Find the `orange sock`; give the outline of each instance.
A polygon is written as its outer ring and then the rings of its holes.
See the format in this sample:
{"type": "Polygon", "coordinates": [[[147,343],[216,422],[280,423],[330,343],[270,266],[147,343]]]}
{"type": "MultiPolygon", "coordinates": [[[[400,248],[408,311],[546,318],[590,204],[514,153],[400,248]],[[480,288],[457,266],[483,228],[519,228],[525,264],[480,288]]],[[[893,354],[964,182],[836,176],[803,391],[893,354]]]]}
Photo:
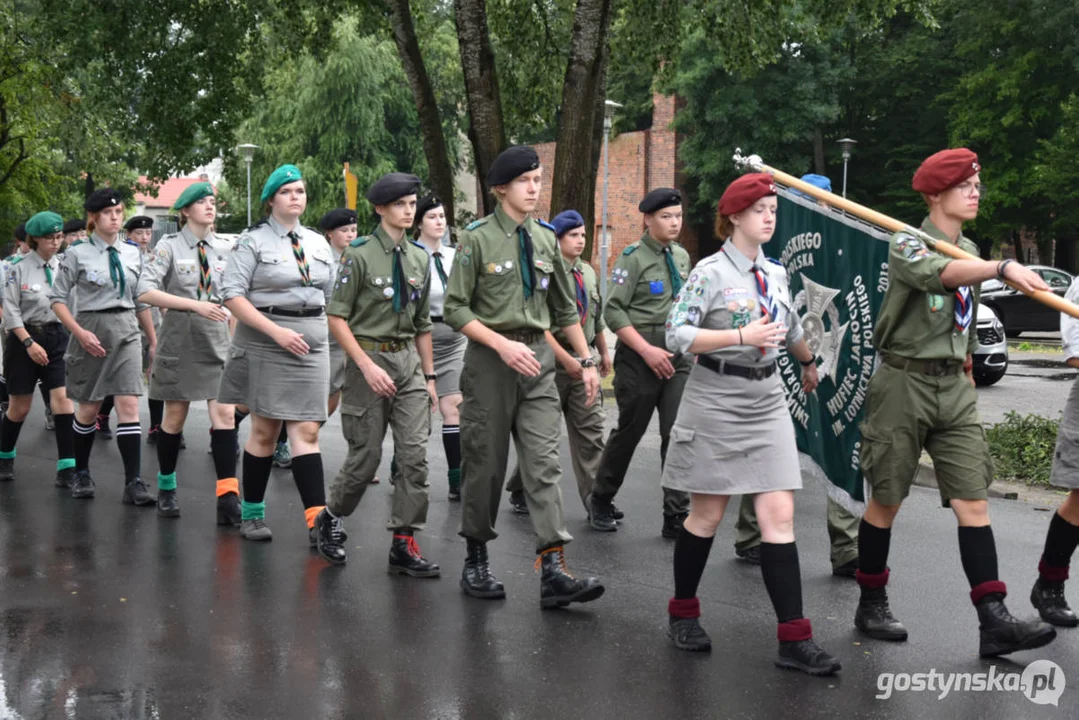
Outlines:
{"type": "Polygon", "coordinates": [[[238,478],[226,478],[217,480],[216,487],[216,494],[218,498],[229,493],[239,494],[238,478]]]}
{"type": "Polygon", "coordinates": [[[316,517],[323,510],[325,506],[315,506],[306,509],[304,512],[308,528],[314,527],[316,517]]]}

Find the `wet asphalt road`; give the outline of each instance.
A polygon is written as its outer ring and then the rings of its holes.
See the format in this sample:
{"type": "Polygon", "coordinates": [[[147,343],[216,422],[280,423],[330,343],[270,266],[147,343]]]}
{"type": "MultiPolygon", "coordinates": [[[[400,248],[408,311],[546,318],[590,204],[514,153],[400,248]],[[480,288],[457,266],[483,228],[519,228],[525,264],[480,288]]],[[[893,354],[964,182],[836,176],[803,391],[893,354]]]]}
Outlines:
{"type": "MultiPolygon", "coordinates": [[[[428,530],[419,537],[425,554],[443,565],[443,579],[416,580],[386,575],[388,485],[375,486],[349,524],[349,563],[330,568],[309,550],[298,497],[287,472],[276,469],[267,500],[273,543],[245,543],[234,530],[215,528],[212,466],[204,410],[193,410],[178,471],[183,518],[159,521],[154,511],[121,505],[120,459],[113,441],[98,441],[92,460],[99,493],[94,501],[74,501],[52,487],[53,445],[36,405],[20,439],[17,480],[0,488],[0,718],[780,718],[1027,718],[1079,716],[1079,631],[1064,631],[1052,646],[991,662],[977,658],[977,627],[957,553],[955,523],[933,492],[916,487],[897,524],[892,546],[892,608],[911,630],[911,641],[900,645],[861,640],[851,625],[857,592],[853,582],[830,576],[823,490],[811,484],[798,495],[797,529],[808,613],[819,641],[845,664],[839,677],[820,679],[775,669],[775,622],[758,570],[733,559],[733,517],[723,521],[701,588],[703,622],[716,644],[711,655],[686,654],[672,648],[664,636],[666,603],[671,593],[670,542],[659,537],[658,442],[647,441],[617,502],[628,514],[618,533],[599,535],[588,531],[570,478],[563,481],[568,526],[577,539],[566,550],[572,572],[600,574],[608,591],[598,602],[564,611],[540,611],[529,522],[502,509],[499,539],[490,545],[494,570],[507,586],[507,601],[478,601],[463,596],[457,584],[465,546],[456,533],[460,509],[445,498],[445,466],[440,443],[431,443],[432,502],[428,530]],[[1035,705],[1020,692],[897,692],[877,700],[879,673],[1019,672],[1039,658],[1057,662],[1068,682],[1057,707],[1035,705]]],[[[1010,607],[1019,616],[1033,614],[1027,598],[1049,517],[1048,508],[994,499],[992,509],[1002,576],[1011,585],[1010,607]]],[[[337,470],[345,450],[335,418],[323,432],[326,468],[337,470]]],[[[144,476],[154,478],[157,459],[147,447],[144,476]]]]}

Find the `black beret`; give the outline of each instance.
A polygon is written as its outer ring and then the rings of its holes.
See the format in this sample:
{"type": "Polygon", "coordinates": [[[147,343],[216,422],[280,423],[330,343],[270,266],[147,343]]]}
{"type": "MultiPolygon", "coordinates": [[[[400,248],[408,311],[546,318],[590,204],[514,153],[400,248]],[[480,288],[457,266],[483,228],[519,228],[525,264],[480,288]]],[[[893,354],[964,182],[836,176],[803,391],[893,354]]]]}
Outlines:
{"type": "Polygon", "coordinates": [[[114,188],[103,188],[94,191],[86,200],[84,204],[84,209],[89,212],[99,212],[109,207],[120,205],[123,201],[120,195],[114,188]]]}
{"type": "Polygon", "coordinates": [[[131,218],[125,223],[124,228],[127,231],[132,231],[142,229],[151,229],[153,226],[154,220],[147,216],[138,215],[131,218]]]}
{"type": "Polygon", "coordinates": [[[27,233],[25,227],[26,223],[21,223],[14,229],[14,234],[17,240],[21,242],[25,242],[27,238],[27,233]]]}
{"type": "Polygon", "coordinates": [[[653,213],[665,208],[682,204],[682,197],[679,190],[670,188],[657,188],[648,193],[639,204],[638,208],[640,212],[647,214],[653,213]]]}
{"type": "Polygon", "coordinates": [[[433,194],[428,194],[418,201],[416,213],[416,220],[417,224],[421,222],[426,213],[444,205],[438,197],[433,194]]]}
{"type": "Polygon", "coordinates": [[[374,206],[386,205],[406,196],[419,193],[420,179],[412,174],[395,172],[386,174],[373,184],[364,195],[374,206]]]}
{"type": "Polygon", "coordinates": [[[319,221],[318,226],[322,231],[327,232],[348,225],[357,223],[357,216],[356,211],[346,208],[337,208],[326,213],[319,221]]]}
{"type": "Polygon", "coordinates": [[[511,146],[498,155],[489,168],[487,175],[487,186],[492,187],[506,184],[523,174],[540,168],[540,161],[538,155],[531,146],[511,146]]]}
{"type": "Polygon", "coordinates": [[[77,219],[71,219],[64,223],[63,230],[65,234],[78,232],[85,230],[86,224],[84,220],[75,218],[77,219]]]}

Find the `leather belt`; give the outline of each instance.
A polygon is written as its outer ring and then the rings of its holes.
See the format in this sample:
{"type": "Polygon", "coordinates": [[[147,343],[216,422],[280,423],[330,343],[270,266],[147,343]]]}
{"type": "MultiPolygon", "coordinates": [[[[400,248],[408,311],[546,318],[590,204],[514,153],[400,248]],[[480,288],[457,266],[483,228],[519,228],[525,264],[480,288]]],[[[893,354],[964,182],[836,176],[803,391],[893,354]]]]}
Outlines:
{"type": "Polygon", "coordinates": [[[881,354],[882,362],[894,368],[910,372],[915,372],[929,376],[940,377],[957,374],[962,370],[963,361],[954,360],[921,360],[886,354],[881,354]]]}
{"type": "Polygon", "coordinates": [[[413,344],[413,340],[387,341],[377,341],[357,338],[358,345],[365,351],[374,352],[397,352],[406,349],[411,348],[413,344]]]}
{"type": "Polygon", "coordinates": [[[706,355],[702,355],[697,358],[698,365],[717,373],[735,376],[753,380],[763,380],[775,374],[777,367],[775,362],[763,366],[755,367],[732,364],[706,355]]]}
{"type": "Polygon", "coordinates": [[[135,312],[135,308],[121,307],[115,307],[97,310],[88,310],[76,311],[93,314],[112,314],[129,311],[135,312]]]}
{"type": "Polygon", "coordinates": [[[543,331],[535,330],[525,330],[517,331],[512,330],[508,331],[495,331],[500,335],[512,341],[528,344],[532,344],[544,340],[545,335],[543,331]]]}
{"type": "Polygon", "coordinates": [[[48,322],[50,323],[38,324],[23,324],[28,333],[37,334],[42,334],[50,332],[56,332],[62,330],[63,328],[62,324],[58,322],[48,322]]]}
{"type": "Polygon", "coordinates": [[[429,317],[433,323],[444,323],[444,321],[443,316],[439,315],[437,316],[433,315],[429,317]]]}
{"type": "Polygon", "coordinates": [[[326,309],[322,307],[300,310],[270,306],[268,307],[260,307],[256,308],[259,312],[286,317],[300,318],[317,317],[324,315],[326,309]]]}

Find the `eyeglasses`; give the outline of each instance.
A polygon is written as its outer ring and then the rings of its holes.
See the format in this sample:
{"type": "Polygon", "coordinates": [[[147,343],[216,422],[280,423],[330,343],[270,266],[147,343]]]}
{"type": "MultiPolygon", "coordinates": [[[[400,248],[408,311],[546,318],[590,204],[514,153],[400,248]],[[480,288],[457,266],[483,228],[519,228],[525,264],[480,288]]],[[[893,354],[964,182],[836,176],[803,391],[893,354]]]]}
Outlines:
{"type": "Polygon", "coordinates": [[[980,183],[964,183],[957,186],[957,187],[962,197],[967,198],[972,197],[976,192],[981,197],[985,197],[987,190],[987,185],[980,183]]]}

